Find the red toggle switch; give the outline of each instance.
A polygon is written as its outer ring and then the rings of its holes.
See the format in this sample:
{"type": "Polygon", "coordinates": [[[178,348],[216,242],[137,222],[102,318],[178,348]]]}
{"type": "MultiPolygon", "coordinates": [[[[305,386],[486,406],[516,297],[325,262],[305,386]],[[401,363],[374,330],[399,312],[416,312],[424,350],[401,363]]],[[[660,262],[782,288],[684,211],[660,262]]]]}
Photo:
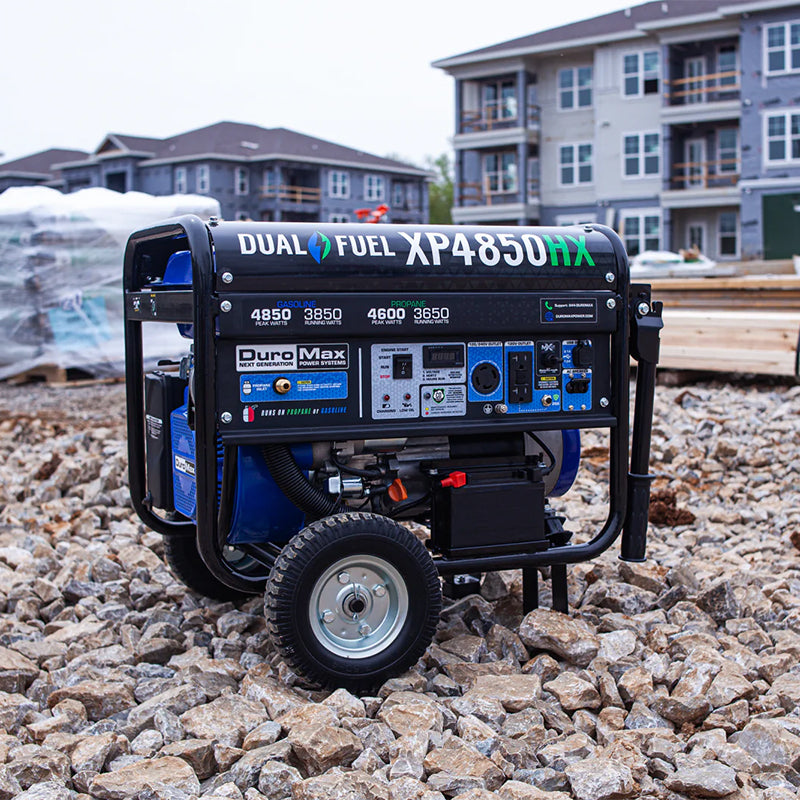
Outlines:
{"type": "Polygon", "coordinates": [[[467,477],[466,473],[460,471],[456,471],[449,474],[449,476],[441,481],[441,486],[444,487],[460,488],[467,484],[467,477]]]}

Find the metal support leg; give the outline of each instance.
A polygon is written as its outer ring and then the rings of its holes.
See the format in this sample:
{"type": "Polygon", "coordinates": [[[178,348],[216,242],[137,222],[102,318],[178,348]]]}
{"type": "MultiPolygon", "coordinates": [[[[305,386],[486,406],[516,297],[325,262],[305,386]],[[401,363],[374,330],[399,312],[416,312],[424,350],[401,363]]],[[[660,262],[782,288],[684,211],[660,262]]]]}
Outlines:
{"type": "Polygon", "coordinates": [[[522,572],[523,576],[523,613],[526,614],[539,607],[539,598],[538,594],[539,590],[539,576],[537,568],[523,568],[522,572]]]}
{"type": "Polygon", "coordinates": [[[563,613],[568,613],[568,597],[567,574],[567,568],[566,564],[556,564],[551,566],[552,606],[553,610],[563,613]]]}

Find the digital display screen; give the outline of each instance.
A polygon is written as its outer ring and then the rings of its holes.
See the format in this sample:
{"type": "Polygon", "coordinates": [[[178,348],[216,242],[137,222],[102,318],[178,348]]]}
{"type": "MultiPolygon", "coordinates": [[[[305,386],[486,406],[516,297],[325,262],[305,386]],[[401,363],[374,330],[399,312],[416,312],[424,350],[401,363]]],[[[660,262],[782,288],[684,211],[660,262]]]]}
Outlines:
{"type": "Polygon", "coordinates": [[[461,343],[452,345],[427,345],[423,346],[423,368],[463,368],[465,363],[464,354],[464,347],[461,343]]]}

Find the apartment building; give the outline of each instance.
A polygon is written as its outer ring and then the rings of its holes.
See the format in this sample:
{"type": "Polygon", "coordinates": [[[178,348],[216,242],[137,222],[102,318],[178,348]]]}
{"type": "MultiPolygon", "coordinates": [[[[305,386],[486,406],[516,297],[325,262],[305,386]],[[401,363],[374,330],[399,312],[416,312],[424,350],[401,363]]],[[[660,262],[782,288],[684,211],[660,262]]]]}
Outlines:
{"type": "Polygon", "coordinates": [[[455,222],[552,225],[594,221],[618,229],[631,255],[646,250],[675,250],[695,245],[714,260],[787,258],[800,250],[800,4],[786,0],[658,0],[433,62],[455,78],[455,222]]]}
{"type": "Polygon", "coordinates": [[[107,134],[93,154],[55,164],[67,192],[99,186],[122,192],[139,191],[155,195],[190,193],[210,195],[219,201],[224,218],[282,221],[335,222],[357,222],[356,210],[385,204],[390,208],[384,220],[399,223],[423,223],[428,221],[428,172],[398,161],[374,155],[283,128],[270,129],[234,122],[222,122],[163,139],[107,134]]]}

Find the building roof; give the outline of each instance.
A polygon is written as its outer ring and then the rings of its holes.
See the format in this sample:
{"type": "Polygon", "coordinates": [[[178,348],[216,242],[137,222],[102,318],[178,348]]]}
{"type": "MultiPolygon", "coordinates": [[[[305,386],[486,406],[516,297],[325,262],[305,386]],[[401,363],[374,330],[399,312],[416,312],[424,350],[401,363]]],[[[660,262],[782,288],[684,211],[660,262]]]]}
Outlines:
{"type": "MultiPolygon", "coordinates": [[[[237,161],[252,161],[282,159],[345,164],[428,177],[427,171],[396,160],[378,156],[284,128],[264,128],[256,125],[227,121],[223,121],[163,139],[157,139],[119,134],[107,134],[93,155],[83,160],[91,163],[110,157],[128,153],[144,158],[143,165],[219,157],[237,161]]],[[[69,167],[80,165],[73,160],[69,167]]]]}
{"type": "MultiPolygon", "coordinates": [[[[655,0],[606,14],[535,33],[433,62],[433,66],[443,68],[512,55],[523,55],[527,52],[544,52],[580,43],[587,40],[594,42],[619,38],[627,38],[632,34],[643,33],[653,23],[674,21],[689,22],[692,17],[720,19],[745,7],[754,7],[768,4],[754,0],[655,0]]],[[[771,5],[790,5],[794,3],[777,1],[771,5]]]]}
{"type": "Polygon", "coordinates": [[[13,175],[40,176],[44,178],[53,178],[59,171],[53,169],[53,165],[70,160],[75,160],[87,157],[88,153],[84,151],[53,148],[0,164],[0,175],[13,175]]]}
{"type": "Polygon", "coordinates": [[[154,138],[146,137],[131,136],[123,134],[109,133],[104,137],[103,141],[95,151],[96,156],[98,154],[122,150],[123,151],[145,152],[155,154],[162,144],[162,140],[154,138]]]}

